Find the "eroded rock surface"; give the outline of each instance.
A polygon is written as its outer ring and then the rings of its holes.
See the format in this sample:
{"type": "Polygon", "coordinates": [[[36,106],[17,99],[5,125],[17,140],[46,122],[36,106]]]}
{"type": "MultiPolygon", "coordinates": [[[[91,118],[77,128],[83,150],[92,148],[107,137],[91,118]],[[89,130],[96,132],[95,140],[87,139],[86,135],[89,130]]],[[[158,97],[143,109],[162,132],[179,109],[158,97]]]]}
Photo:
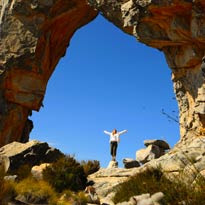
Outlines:
{"type": "Polygon", "coordinates": [[[164,53],[168,64],[172,71],[172,78],[174,85],[174,89],[179,106],[180,116],[180,126],[181,138],[179,145],[189,144],[192,141],[193,137],[199,137],[205,135],[205,96],[204,71],[202,63],[202,59],[204,55],[205,45],[205,17],[204,13],[205,9],[205,2],[202,0],[169,0],[171,1],[163,0],[120,0],[116,1],[108,0],[89,0],[90,4],[99,10],[109,20],[125,32],[135,37],[139,41],[147,45],[158,49],[164,53]]]}
{"type": "Polygon", "coordinates": [[[124,169],[122,168],[111,168],[107,169],[101,168],[99,171],[91,175],[89,175],[88,179],[95,182],[94,186],[96,190],[96,192],[100,199],[102,205],[103,203],[107,204],[111,204],[110,205],[114,204],[112,201],[112,197],[114,196],[115,192],[115,187],[116,187],[121,183],[127,180],[128,178],[129,177],[134,175],[137,173],[139,173],[139,168],[124,169]]]}
{"type": "Polygon", "coordinates": [[[59,60],[64,54],[72,36],[77,29],[91,21],[98,14],[95,10],[89,6],[85,0],[1,0],[0,3],[0,146],[7,144],[13,141],[26,141],[28,137],[28,132],[31,127],[28,123],[27,119],[32,110],[39,110],[42,105],[47,83],[59,60]],[[24,132],[27,135],[23,136],[24,132]]]}
{"type": "Polygon", "coordinates": [[[39,110],[41,106],[46,88],[47,82],[59,60],[64,54],[71,38],[76,29],[84,25],[93,19],[97,14],[97,9],[110,21],[127,33],[135,37],[141,42],[147,45],[158,49],[164,53],[168,64],[172,71],[172,78],[180,113],[180,125],[181,139],[178,146],[190,143],[194,137],[200,137],[205,135],[205,104],[204,63],[202,59],[204,55],[205,45],[205,2],[201,0],[140,0],[87,0],[93,8],[89,7],[85,0],[34,0],[2,0],[0,4],[0,116],[0,145],[6,144],[15,140],[22,141],[22,134],[25,129],[27,119],[32,110],[39,110]]]}
{"type": "MultiPolygon", "coordinates": [[[[47,143],[34,140],[26,143],[14,142],[11,143],[4,146],[0,148],[0,158],[6,166],[6,171],[12,171],[16,170],[22,166],[24,165],[28,165],[33,166],[38,165],[42,163],[50,163],[55,161],[64,155],[63,154],[63,153],[58,150],[58,149],[50,147],[47,143]]],[[[0,163],[1,165],[1,160],[0,163]]]]}

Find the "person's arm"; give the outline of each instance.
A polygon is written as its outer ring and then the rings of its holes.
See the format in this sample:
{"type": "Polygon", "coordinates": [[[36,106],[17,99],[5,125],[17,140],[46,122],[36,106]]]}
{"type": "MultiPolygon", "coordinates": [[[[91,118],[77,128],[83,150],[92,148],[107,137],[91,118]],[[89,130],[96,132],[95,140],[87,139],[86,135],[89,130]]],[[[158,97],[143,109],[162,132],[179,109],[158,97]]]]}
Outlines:
{"type": "Polygon", "coordinates": [[[119,135],[121,135],[128,132],[127,130],[122,130],[124,131],[119,132],[119,135]]]}
{"type": "Polygon", "coordinates": [[[108,135],[111,135],[111,133],[105,130],[104,133],[108,135]]]}

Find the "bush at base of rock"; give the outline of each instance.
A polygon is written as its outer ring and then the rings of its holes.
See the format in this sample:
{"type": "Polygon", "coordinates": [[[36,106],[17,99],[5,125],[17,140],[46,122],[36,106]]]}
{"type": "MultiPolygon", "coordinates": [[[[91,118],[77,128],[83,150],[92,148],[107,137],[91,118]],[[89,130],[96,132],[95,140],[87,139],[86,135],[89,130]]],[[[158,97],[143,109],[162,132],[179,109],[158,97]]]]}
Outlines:
{"type": "Polygon", "coordinates": [[[57,192],[61,192],[66,189],[71,189],[69,190],[75,191],[84,190],[86,186],[87,179],[83,169],[82,165],[73,158],[74,157],[68,156],[67,156],[60,158],[60,159],[44,169],[43,172],[43,179],[49,183],[57,192]]]}
{"type": "Polygon", "coordinates": [[[84,161],[85,160],[81,161],[81,165],[83,166],[84,171],[86,175],[87,176],[96,172],[100,169],[100,162],[96,160],[92,160],[84,161]]]}

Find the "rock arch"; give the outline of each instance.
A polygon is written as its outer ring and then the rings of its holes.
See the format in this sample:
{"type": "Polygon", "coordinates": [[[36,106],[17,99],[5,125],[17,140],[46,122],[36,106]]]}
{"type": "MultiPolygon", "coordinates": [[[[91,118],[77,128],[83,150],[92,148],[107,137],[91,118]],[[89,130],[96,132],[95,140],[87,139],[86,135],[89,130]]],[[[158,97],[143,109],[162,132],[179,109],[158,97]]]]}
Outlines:
{"type": "Polygon", "coordinates": [[[140,42],[164,52],[167,62],[172,71],[172,78],[180,113],[180,127],[181,137],[179,145],[188,143],[195,137],[199,137],[205,135],[205,92],[204,79],[205,63],[203,64],[202,59],[204,55],[205,43],[205,3],[201,0],[194,1],[190,0],[120,0],[116,1],[110,0],[88,0],[90,5],[84,0],[2,0],[0,4],[0,106],[0,146],[13,141],[25,141],[28,137],[28,133],[31,127],[28,117],[32,110],[38,110],[40,109],[48,81],[59,60],[64,54],[72,36],[77,29],[94,19],[99,11],[110,21],[127,33],[136,37],[140,42]]]}

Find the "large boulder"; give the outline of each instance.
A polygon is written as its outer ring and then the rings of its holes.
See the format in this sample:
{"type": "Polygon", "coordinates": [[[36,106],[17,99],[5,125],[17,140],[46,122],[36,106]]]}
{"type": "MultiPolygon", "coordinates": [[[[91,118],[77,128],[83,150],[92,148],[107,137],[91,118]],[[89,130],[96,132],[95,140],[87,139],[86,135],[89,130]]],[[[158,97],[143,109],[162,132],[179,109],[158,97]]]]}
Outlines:
{"type": "Polygon", "coordinates": [[[151,160],[159,158],[161,155],[161,151],[159,147],[155,145],[149,145],[147,148],[139,150],[136,153],[136,158],[140,163],[144,164],[151,160]]]}
{"type": "Polygon", "coordinates": [[[149,145],[155,145],[164,150],[166,150],[170,149],[170,148],[169,144],[165,141],[163,140],[153,139],[151,140],[144,140],[144,144],[147,148],[149,145]]]}
{"type": "Polygon", "coordinates": [[[17,169],[21,166],[27,164],[32,165],[30,166],[38,165],[42,163],[49,163],[53,162],[63,155],[64,154],[59,151],[60,150],[50,147],[47,143],[34,140],[26,143],[13,142],[0,148],[0,158],[5,159],[7,159],[6,164],[7,162],[7,170],[12,171],[17,169]]]}

